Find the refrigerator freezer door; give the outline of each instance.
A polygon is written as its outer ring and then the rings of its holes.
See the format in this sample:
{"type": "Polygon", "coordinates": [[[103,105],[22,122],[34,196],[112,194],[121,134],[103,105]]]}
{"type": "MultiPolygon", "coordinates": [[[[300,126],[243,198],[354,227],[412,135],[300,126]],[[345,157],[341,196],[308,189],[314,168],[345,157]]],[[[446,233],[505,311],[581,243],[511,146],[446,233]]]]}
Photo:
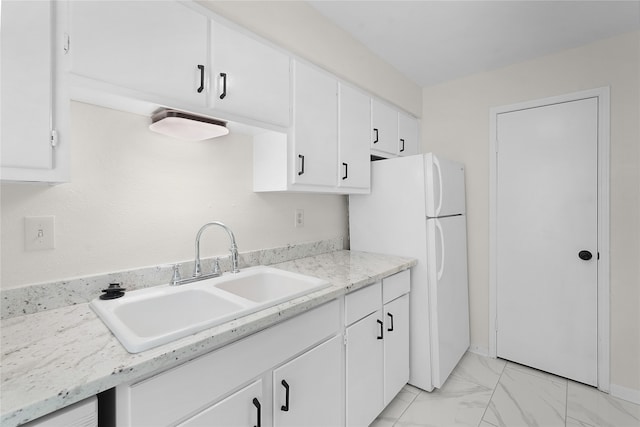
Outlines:
{"type": "Polygon", "coordinates": [[[437,219],[427,219],[428,274],[430,301],[432,380],[435,387],[440,388],[469,347],[469,321],[468,284],[466,256],[466,216],[461,215],[437,219]]]}
{"type": "Polygon", "coordinates": [[[427,217],[440,217],[465,213],[465,193],[464,166],[460,163],[437,157],[433,153],[424,154],[425,164],[426,196],[426,213],[427,217]]]}

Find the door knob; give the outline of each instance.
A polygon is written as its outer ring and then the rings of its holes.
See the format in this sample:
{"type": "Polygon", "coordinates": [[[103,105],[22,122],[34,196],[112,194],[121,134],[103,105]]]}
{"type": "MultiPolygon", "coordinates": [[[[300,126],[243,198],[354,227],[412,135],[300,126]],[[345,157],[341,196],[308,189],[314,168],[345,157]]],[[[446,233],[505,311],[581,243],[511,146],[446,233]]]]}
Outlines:
{"type": "Polygon", "coordinates": [[[587,261],[591,259],[592,258],[592,254],[591,252],[586,250],[581,250],[578,255],[580,259],[587,261]]]}

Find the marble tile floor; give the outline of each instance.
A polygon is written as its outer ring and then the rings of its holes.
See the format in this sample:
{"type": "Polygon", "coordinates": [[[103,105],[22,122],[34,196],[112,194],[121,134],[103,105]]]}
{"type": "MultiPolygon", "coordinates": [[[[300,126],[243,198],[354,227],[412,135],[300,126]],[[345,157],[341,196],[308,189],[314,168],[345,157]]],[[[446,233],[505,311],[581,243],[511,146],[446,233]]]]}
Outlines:
{"type": "Polygon", "coordinates": [[[443,387],[430,393],[407,385],[371,425],[371,427],[445,427],[458,426],[489,427],[516,427],[525,426],[550,427],[640,427],[640,406],[608,395],[594,388],[543,372],[503,360],[485,357],[467,352],[443,387]]]}

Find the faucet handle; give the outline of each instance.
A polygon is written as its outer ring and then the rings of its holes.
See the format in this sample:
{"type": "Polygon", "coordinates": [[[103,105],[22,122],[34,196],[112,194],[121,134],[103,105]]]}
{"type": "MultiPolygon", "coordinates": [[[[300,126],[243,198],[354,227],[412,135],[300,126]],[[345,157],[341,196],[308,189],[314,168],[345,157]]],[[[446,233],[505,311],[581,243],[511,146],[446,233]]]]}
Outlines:
{"type": "Polygon", "coordinates": [[[172,286],[173,285],[177,284],[177,282],[181,280],[180,267],[179,263],[172,266],[173,270],[173,273],[171,281],[172,286]]]}
{"type": "Polygon", "coordinates": [[[217,257],[214,259],[214,263],[212,273],[216,275],[221,275],[221,270],[219,264],[219,260],[217,257]]]}

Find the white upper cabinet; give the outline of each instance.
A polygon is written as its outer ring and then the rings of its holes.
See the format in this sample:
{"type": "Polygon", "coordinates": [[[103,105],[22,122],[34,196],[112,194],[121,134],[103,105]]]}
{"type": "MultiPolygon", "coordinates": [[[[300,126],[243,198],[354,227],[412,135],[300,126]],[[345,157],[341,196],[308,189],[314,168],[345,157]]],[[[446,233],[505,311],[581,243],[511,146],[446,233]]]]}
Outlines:
{"type": "Polygon", "coordinates": [[[372,99],[372,127],[373,131],[371,141],[371,154],[375,156],[386,158],[400,156],[406,156],[418,154],[419,150],[419,129],[418,120],[376,99],[372,99]]]}
{"type": "Polygon", "coordinates": [[[398,154],[398,111],[376,99],[372,99],[372,127],[371,148],[372,152],[378,151],[394,155],[398,154]]]}
{"type": "Polygon", "coordinates": [[[212,76],[211,107],[236,115],[285,127],[289,125],[290,119],[290,61],[288,55],[249,36],[212,20],[211,43],[212,76]]]}
{"type": "Polygon", "coordinates": [[[371,136],[371,115],[370,98],[363,93],[347,85],[340,83],[339,88],[339,131],[338,186],[344,188],[362,189],[368,191],[370,187],[370,154],[369,143],[371,136]]]}
{"type": "Polygon", "coordinates": [[[52,45],[51,41],[52,29],[52,4],[48,2],[34,2],[2,1],[2,51],[1,87],[2,93],[2,128],[1,161],[3,167],[22,167],[40,169],[52,168],[53,148],[50,142],[51,128],[50,120],[52,112],[52,45]]]}
{"type": "Polygon", "coordinates": [[[370,191],[370,161],[371,113],[370,98],[364,93],[338,81],[333,75],[294,59],[292,64],[293,82],[292,125],[287,134],[275,132],[265,132],[254,137],[254,192],[279,191],[293,191],[352,194],[357,193],[366,193],[370,191]]]}
{"type": "MultiPolygon", "coordinates": [[[[3,1],[1,19],[1,111],[1,176],[3,180],[25,181],[62,182],[68,180],[67,139],[63,143],[62,151],[56,147],[66,130],[65,124],[69,106],[65,99],[65,93],[60,74],[54,67],[53,57],[57,51],[62,58],[62,50],[55,50],[59,43],[55,29],[54,8],[64,6],[53,2],[35,1],[3,1]]],[[[64,62],[57,57],[59,63],[64,62]]]]}
{"type": "Polygon", "coordinates": [[[290,161],[294,163],[291,170],[293,183],[318,186],[335,187],[337,175],[337,108],[337,81],[334,77],[311,66],[294,60],[293,124],[292,128],[293,146],[293,155],[290,161]]]}
{"type": "Polygon", "coordinates": [[[71,14],[70,45],[72,57],[71,71],[75,74],[135,91],[160,97],[167,100],[180,100],[196,106],[205,106],[207,99],[208,18],[177,2],[167,1],[70,1],[71,14]]]}
{"type": "Polygon", "coordinates": [[[418,120],[399,111],[398,116],[399,142],[399,156],[407,156],[414,155],[419,153],[419,127],[418,120]]]}

